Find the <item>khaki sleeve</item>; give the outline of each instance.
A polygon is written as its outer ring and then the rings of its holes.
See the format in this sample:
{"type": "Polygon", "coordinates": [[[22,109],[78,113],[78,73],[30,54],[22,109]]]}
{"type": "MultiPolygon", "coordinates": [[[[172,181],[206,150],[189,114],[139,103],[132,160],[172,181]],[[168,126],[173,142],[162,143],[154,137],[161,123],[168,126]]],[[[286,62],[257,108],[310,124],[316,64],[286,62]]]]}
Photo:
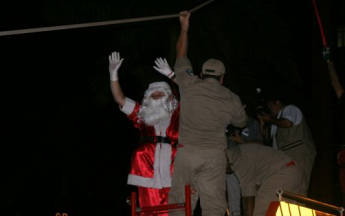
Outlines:
{"type": "Polygon", "coordinates": [[[176,82],[178,85],[180,89],[182,89],[186,88],[194,83],[199,80],[199,77],[198,76],[194,74],[192,66],[190,60],[187,58],[178,58],[176,61],[174,68],[174,69],[176,76],[176,82]]]}
{"type": "Polygon", "coordinates": [[[235,126],[240,128],[245,127],[248,121],[248,117],[246,113],[243,105],[242,104],[242,103],[237,95],[234,96],[233,102],[234,108],[232,114],[233,112],[232,120],[231,124],[235,126]]]}

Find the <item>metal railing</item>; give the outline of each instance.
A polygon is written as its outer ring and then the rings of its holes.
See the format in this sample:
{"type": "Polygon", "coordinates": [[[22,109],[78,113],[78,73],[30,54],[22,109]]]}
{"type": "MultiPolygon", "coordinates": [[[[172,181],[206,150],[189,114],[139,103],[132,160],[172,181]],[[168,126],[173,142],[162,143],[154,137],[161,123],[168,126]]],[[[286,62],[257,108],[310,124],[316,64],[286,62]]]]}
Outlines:
{"type": "Polygon", "coordinates": [[[331,211],[335,211],[339,212],[340,216],[343,216],[344,214],[344,207],[340,207],[331,205],[326,203],[321,202],[296,194],[286,191],[285,191],[282,189],[277,189],[277,191],[276,192],[279,197],[279,201],[283,201],[282,198],[283,197],[293,200],[303,203],[309,204],[331,210],[331,211]]]}

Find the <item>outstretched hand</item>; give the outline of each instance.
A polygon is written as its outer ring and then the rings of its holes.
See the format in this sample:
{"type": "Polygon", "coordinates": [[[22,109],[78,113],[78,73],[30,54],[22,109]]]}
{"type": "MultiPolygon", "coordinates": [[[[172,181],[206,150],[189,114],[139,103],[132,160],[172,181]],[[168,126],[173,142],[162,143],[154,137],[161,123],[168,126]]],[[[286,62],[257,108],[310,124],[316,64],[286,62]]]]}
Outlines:
{"type": "Polygon", "coordinates": [[[160,73],[166,76],[171,79],[175,74],[172,70],[167,62],[168,61],[164,58],[163,60],[160,56],[160,58],[157,58],[155,61],[156,66],[153,66],[154,69],[160,73]]]}
{"type": "Polygon", "coordinates": [[[111,81],[115,81],[118,80],[118,70],[120,67],[124,58],[120,59],[120,53],[118,52],[114,52],[110,55],[109,56],[109,67],[110,79],[111,81]]]}

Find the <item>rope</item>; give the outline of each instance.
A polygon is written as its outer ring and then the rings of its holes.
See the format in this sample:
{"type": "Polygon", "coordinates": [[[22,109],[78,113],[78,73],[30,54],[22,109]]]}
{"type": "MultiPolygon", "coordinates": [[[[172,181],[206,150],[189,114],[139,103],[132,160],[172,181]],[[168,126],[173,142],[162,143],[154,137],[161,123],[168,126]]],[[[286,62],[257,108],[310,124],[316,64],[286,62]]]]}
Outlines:
{"type": "MultiPolygon", "coordinates": [[[[173,14],[171,15],[153,16],[149,17],[135,18],[119,20],[111,21],[98,22],[79,24],[75,24],[58,26],[48,27],[36,28],[17,30],[4,31],[0,32],[0,36],[16,35],[21,34],[40,32],[44,32],[51,31],[60,30],[73,29],[89,27],[100,26],[119,24],[137,22],[153,20],[165,19],[179,17],[179,14],[173,14]]],[[[193,12],[201,8],[214,1],[215,0],[210,0],[190,10],[190,12],[193,12]]]]}
{"type": "Polygon", "coordinates": [[[208,4],[212,2],[213,1],[215,0],[210,0],[194,8],[189,11],[191,13],[201,8],[202,7],[203,7],[208,4]]]}

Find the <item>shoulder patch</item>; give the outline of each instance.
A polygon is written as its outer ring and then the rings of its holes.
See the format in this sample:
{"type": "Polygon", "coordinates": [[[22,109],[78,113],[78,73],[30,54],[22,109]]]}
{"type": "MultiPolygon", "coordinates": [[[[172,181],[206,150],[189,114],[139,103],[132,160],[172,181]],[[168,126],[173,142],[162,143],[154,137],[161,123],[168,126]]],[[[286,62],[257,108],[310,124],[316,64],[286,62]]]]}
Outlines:
{"type": "Polygon", "coordinates": [[[186,69],[185,71],[188,75],[193,76],[194,75],[192,70],[190,69],[186,69]]]}

